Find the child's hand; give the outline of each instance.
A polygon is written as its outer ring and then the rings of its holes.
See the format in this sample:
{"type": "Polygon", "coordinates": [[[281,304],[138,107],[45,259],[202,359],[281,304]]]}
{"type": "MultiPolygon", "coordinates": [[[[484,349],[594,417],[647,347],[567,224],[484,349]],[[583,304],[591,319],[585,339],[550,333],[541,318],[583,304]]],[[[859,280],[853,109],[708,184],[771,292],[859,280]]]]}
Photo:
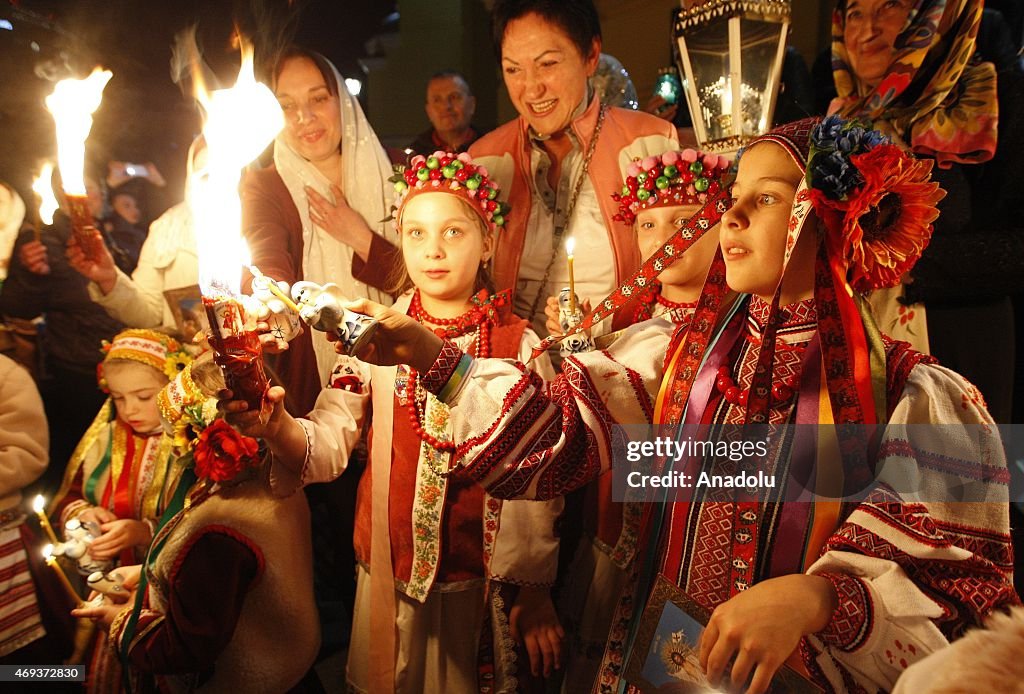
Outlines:
{"type": "Polygon", "coordinates": [[[545,326],[549,335],[561,335],[563,331],[560,324],[560,316],[557,298],[553,296],[549,296],[546,301],[545,310],[546,321],[545,326]]]}
{"type": "MultiPolygon", "coordinates": [[[[385,366],[408,364],[422,373],[430,369],[441,350],[442,340],[430,330],[408,316],[368,300],[363,299],[347,303],[344,307],[355,312],[370,316],[378,321],[378,327],[368,344],[356,357],[364,361],[385,366]]],[[[343,354],[345,350],[336,344],[336,351],[343,354]]]]}
{"type": "Polygon", "coordinates": [[[71,615],[77,618],[84,618],[91,619],[101,624],[108,629],[113,621],[122,610],[131,609],[131,605],[126,607],[124,604],[109,604],[105,602],[99,605],[89,604],[84,607],[80,607],[72,610],[71,615]]]}
{"type": "Polygon", "coordinates": [[[135,591],[139,583],[142,567],[139,563],[134,565],[122,566],[116,570],[123,576],[123,585],[126,590],[130,592],[135,591]]]}
{"type": "Polygon", "coordinates": [[[512,638],[524,644],[529,655],[532,673],[535,677],[551,675],[553,669],[561,669],[562,644],[565,634],[558,619],[548,588],[523,586],[520,590],[510,613],[509,624],[512,638]]]}
{"type": "Polygon", "coordinates": [[[803,636],[820,631],[826,627],[837,605],[837,597],[831,582],[825,577],[794,574],[765,580],[736,595],[715,609],[701,638],[699,649],[700,662],[713,686],[718,686],[731,659],[737,656],[731,671],[731,681],[737,688],[752,680],[746,694],[762,694],[767,691],[773,676],[797,647],[803,636]]]}
{"type": "Polygon", "coordinates": [[[103,535],[90,543],[88,551],[91,557],[97,560],[105,560],[114,558],[123,550],[131,547],[148,545],[151,539],[150,529],[148,525],[142,521],[131,519],[120,519],[100,524],[103,535]]]}
{"type": "MultiPolygon", "coordinates": [[[[549,335],[561,335],[566,332],[561,325],[561,317],[559,309],[558,302],[556,297],[548,297],[545,307],[546,324],[545,325],[549,335]]],[[[591,307],[589,299],[579,302],[578,307],[584,316],[590,313],[591,307]]],[[[589,336],[589,330],[586,334],[589,336]]]]}
{"type": "Polygon", "coordinates": [[[87,509],[76,517],[83,523],[93,522],[101,526],[112,521],[117,520],[117,516],[107,508],[94,506],[87,509]]]}
{"type": "Polygon", "coordinates": [[[250,411],[246,401],[233,399],[233,393],[228,389],[221,390],[218,394],[219,401],[218,408],[224,415],[224,419],[238,430],[243,435],[258,438],[262,438],[270,442],[277,436],[283,423],[289,416],[285,410],[284,403],[286,393],[285,389],[279,386],[272,386],[267,392],[266,397],[271,406],[270,416],[264,422],[260,411],[250,411]]]}

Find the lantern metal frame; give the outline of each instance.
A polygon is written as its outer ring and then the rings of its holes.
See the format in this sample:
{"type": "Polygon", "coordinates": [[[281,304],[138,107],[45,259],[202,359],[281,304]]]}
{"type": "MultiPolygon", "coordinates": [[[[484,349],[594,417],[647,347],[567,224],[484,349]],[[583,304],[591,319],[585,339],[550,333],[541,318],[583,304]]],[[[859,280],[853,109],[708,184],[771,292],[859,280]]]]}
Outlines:
{"type": "Polygon", "coordinates": [[[773,121],[791,16],[791,1],[786,0],[699,0],[696,4],[678,10],[674,24],[674,32],[678,47],[678,59],[688,106],[697,140],[705,151],[723,153],[736,151],[752,138],[770,129],[773,121]],[[719,78],[723,87],[729,90],[731,112],[719,114],[719,129],[728,132],[725,136],[711,139],[700,90],[709,85],[697,83],[687,38],[693,38],[712,25],[719,25],[723,19],[727,22],[728,47],[721,54],[728,57],[728,71],[719,78]],[[760,95],[762,106],[759,121],[751,131],[744,133],[743,88],[742,56],[744,45],[743,20],[779,25],[776,51],[765,78],[765,91],[760,95]]]}

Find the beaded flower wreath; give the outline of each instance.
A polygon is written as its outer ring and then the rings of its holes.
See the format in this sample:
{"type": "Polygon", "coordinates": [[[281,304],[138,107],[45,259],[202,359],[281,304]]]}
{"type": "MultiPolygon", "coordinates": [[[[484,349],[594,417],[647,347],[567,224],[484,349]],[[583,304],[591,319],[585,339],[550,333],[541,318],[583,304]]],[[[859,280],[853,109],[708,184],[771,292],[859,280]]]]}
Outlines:
{"type": "Polygon", "coordinates": [[[921,256],[932,235],[932,224],[939,214],[936,204],[946,195],[937,183],[929,179],[934,162],[924,159],[916,159],[862,122],[843,119],[833,114],[812,129],[806,176],[812,203],[824,227],[830,256],[843,259],[851,286],[859,292],[896,286],[921,256]]]}
{"type": "Polygon", "coordinates": [[[658,156],[651,156],[631,162],[627,168],[627,176],[621,191],[612,195],[613,199],[619,203],[619,211],[612,219],[632,226],[638,211],[660,206],[703,205],[709,197],[718,193],[731,166],[731,162],[724,156],[686,149],[681,151],[670,151],[658,156]]]}
{"type": "Polygon", "coordinates": [[[169,380],[173,380],[191,361],[191,356],[176,339],[159,331],[144,329],[128,329],[117,334],[111,342],[104,340],[101,344],[101,350],[104,354],[104,359],[97,366],[97,379],[100,389],[106,393],[110,393],[104,371],[104,364],[111,360],[127,360],[139,362],[152,367],[163,373],[169,380]]]}
{"type": "Polygon", "coordinates": [[[394,184],[396,195],[393,212],[396,225],[400,225],[402,210],[411,198],[422,192],[447,192],[462,197],[481,218],[490,231],[496,232],[504,226],[510,207],[507,202],[499,201],[500,188],[489,176],[487,168],[474,164],[469,154],[437,151],[429,156],[417,155],[411,159],[408,167],[396,169],[396,174],[389,179],[394,184]]]}

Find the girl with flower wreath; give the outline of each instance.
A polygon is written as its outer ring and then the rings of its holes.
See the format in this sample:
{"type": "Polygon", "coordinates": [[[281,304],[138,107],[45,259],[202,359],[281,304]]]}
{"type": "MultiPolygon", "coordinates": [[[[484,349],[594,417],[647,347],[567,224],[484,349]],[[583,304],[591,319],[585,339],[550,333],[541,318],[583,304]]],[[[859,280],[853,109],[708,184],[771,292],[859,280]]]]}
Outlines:
{"type": "Polygon", "coordinates": [[[623,435],[613,424],[665,425],[658,432],[681,444],[693,439],[748,444],[764,438],[764,450],[739,457],[685,454],[671,470],[691,475],[744,476],[736,489],[704,483],[678,487],[646,507],[641,534],[650,545],[637,552],[617,608],[596,690],[620,690],[639,615],[656,576],[661,575],[713,614],[700,642],[700,661],[711,682],[730,681],[754,694],[764,692],[785,661],[831,692],[887,691],[908,666],[955,639],[996,609],[1020,602],[1012,586],[1012,553],[1008,532],[1008,473],[998,432],[976,389],[955,373],[877,332],[859,293],[896,282],[926,246],[941,191],[929,180],[930,162],[916,161],[869,129],[834,118],[797,121],[753,140],[739,159],[730,205],[724,195],[708,202],[630,281],[599,306],[594,318],[602,319],[655,273],[655,265],[680,253],[721,219],[720,246],[687,334],[667,357],[672,332],[650,322],[631,327],[610,348],[568,358],[559,377],[546,385],[508,361],[475,359],[386,308],[359,301],[350,306],[380,320],[371,355],[377,362],[407,361],[424,373],[423,382],[449,406],[457,445],[450,477],[475,479],[500,498],[549,498],[574,490],[612,467],[634,471],[612,443],[623,435]],[[747,480],[756,472],[771,479],[758,487],[747,480]],[[743,294],[738,302],[725,301],[728,287],[743,294]]]}
{"type": "Polygon", "coordinates": [[[283,692],[323,691],[311,669],[319,648],[319,625],[313,597],[310,517],[304,494],[280,498],[271,493],[258,441],[242,435],[219,417],[213,395],[225,386],[221,373],[207,351],[159,393],[160,412],[166,428],[175,432],[176,465],[182,477],[157,522],[153,540],[141,565],[131,569],[134,594],[126,604],[87,605],[71,614],[100,621],[109,631],[111,649],[126,667],[119,691],[145,692],[236,691],[272,694],[283,692]]]}
{"type": "MultiPolygon", "coordinates": [[[[588,691],[597,674],[613,614],[614,602],[628,576],[627,568],[638,546],[642,505],[613,500],[613,477],[610,471],[585,488],[582,501],[582,523],[584,538],[569,569],[561,602],[562,618],[569,634],[564,682],[566,691],[588,691]]],[[[721,191],[731,162],[723,156],[687,149],[636,160],[628,166],[622,190],[612,196],[619,209],[613,220],[633,228],[644,261],[653,256],[702,205],[721,191]]],[[[675,327],[675,336],[683,336],[696,308],[718,241],[717,228],[710,231],[688,249],[686,254],[664,269],[636,298],[613,316],[611,328],[615,331],[653,318],[675,327]]],[[[552,333],[560,332],[557,299],[550,297],[547,303],[548,330],[552,333]]],[[[600,349],[616,336],[602,335],[595,341],[600,349]]]]}
{"type": "MultiPolygon", "coordinates": [[[[560,662],[561,632],[549,594],[557,566],[558,542],[554,527],[563,503],[499,502],[472,481],[447,478],[453,449],[446,407],[429,393],[420,373],[407,367],[377,368],[342,356],[308,419],[294,419],[280,405],[283,389],[270,389],[276,408],[265,425],[238,400],[223,406],[244,433],[262,437],[272,453],[272,481],[280,492],[340,476],[366,422],[370,421],[370,463],[359,484],[354,541],[358,561],[356,601],[347,670],[348,686],[355,691],[513,691],[531,686],[530,675],[549,674],[560,662]],[[515,640],[523,641],[530,660],[516,654],[515,640]]],[[[395,309],[474,355],[524,360],[538,339],[524,321],[508,313],[508,292],[493,293],[486,267],[508,212],[485,168],[474,164],[469,155],[439,152],[413,157],[407,170],[393,178],[398,199],[395,215],[405,265],[395,309]]],[[[538,378],[554,376],[546,356],[533,364],[538,378]]]]}
{"type": "MultiPolygon", "coordinates": [[[[153,330],[129,329],[119,333],[103,347],[106,354],[98,369],[100,388],[110,395],[76,448],[67,466],[62,484],[49,509],[61,528],[72,519],[97,523],[104,534],[91,544],[88,553],[97,561],[113,560],[125,565],[139,563],[152,539],[157,520],[175,491],[182,471],[175,463],[171,437],[163,432],[156,396],[191,360],[175,338],[153,330]]],[[[120,686],[120,668],[107,651],[105,634],[99,633],[94,640],[88,662],[88,691],[117,691],[120,686]]]]}

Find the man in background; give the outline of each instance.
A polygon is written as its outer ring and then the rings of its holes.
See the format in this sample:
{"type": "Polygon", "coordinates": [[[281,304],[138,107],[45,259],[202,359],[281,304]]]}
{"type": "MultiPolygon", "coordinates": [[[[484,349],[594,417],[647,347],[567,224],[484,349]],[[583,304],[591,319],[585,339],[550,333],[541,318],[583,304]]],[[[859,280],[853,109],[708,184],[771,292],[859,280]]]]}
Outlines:
{"type": "Polygon", "coordinates": [[[444,70],[433,75],[428,82],[427,87],[425,109],[432,127],[419,135],[408,147],[416,154],[429,155],[438,150],[464,152],[481,134],[470,124],[475,113],[476,101],[464,76],[459,72],[452,70],[444,70]]]}

